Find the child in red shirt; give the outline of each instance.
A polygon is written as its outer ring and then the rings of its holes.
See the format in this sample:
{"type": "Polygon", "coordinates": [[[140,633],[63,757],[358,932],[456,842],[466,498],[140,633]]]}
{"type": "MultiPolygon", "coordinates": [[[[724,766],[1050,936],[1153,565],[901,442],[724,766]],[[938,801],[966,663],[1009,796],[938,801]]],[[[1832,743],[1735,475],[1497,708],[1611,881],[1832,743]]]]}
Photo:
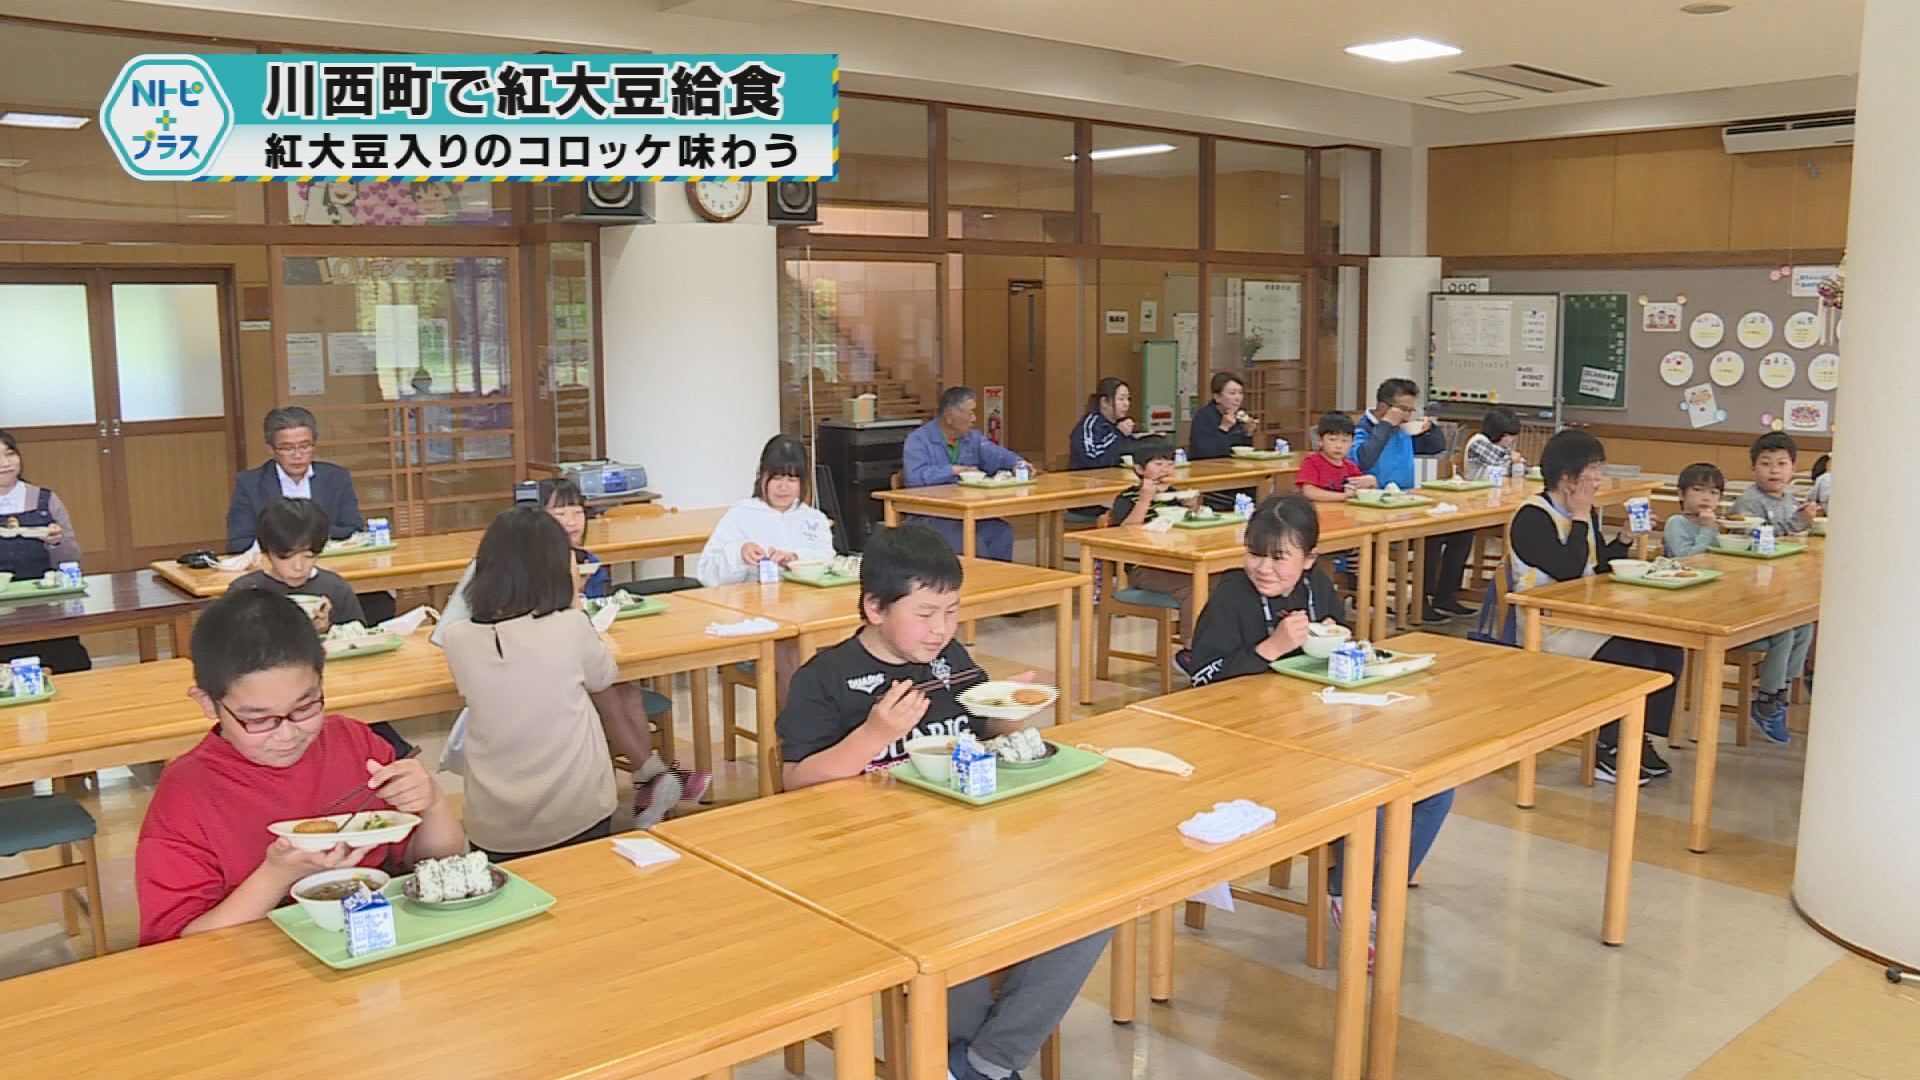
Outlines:
{"type": "Polygon", "coordinates": [[[1346,456],[1354,440],[1354,422],[1342,412],[1333,411],[1323,415],[1317,426],[1318,452],[1303,459],[1297,473],[1296,484],[1300,493],[1314,502],[1345,502],[1354,489],[1375,487],[1378,481],[1346,456]]]}
{"type": "Polygon", "coordinates": [[[325,653],[304,611],[284,597],[256,589],[228,593],[205,610],[193,630],[194,698],[215,726],[202,741],[163,771],[142,826],[135,859],[141,946],[259,919],[284,903],[294,882],[317,871],[350,866],[380,866],[463,853],[467,843],[459,817],[419,760],[395,760],[391,745],[358,721],[326,713],[321,679],[325,653]],[[268,832],[269,823],[310,816],[361,785],[373,791],[367,810],[392,809],[422,817],[402,852],[397,845],[355,848],[342,843],[322,852],[300,851],[268,832]]]}

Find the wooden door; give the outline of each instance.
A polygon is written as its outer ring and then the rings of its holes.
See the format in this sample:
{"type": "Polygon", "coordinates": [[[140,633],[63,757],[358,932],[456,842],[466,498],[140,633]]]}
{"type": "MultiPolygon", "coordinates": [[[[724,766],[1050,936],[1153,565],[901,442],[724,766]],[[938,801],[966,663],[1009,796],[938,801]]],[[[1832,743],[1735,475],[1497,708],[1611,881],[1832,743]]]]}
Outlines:
{"type": "Polygon", "coordinates": [[[1007,404],[1007,432],[1003,445],[1028,451],[1046,445],[1044,425],[1046,335],[1045,296],[1043,284],[1037,281],[1008,281],[1007,404]]]}

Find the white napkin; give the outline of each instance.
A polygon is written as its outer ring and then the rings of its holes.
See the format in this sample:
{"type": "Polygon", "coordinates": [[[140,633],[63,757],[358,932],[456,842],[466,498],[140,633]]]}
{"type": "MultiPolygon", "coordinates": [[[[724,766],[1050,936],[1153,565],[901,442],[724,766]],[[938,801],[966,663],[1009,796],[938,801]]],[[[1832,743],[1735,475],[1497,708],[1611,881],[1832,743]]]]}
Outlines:
{"type": "Polygon", "coordinates": [[[246,551],[238,554],[223,557],[217,560],[217,566],[221,571],[233,573],[241,573],[250,570],[254,565],[256,559],[260,552],[257,542],[246,551]]]}
{"type": "Polygon", "coordinates": [[[414,634],[422,625],[429,616],[437,623],[440,618],[440,611],[430,606],[422,605],[379,624],[379,629],[405,637],[414,634]]]}
{"type": "Polygon", "coordinates": [[[614,840],[612,845],[615,853],[633,862],[636,866],[643,867],[674,860],[680,857],[679,853],[653,839],[643,837],[639,838],[625,838],[614,840]]]}
{"type": "Polygon", "coordinates": [[[1413,696],[1394,691],[1383,693],[1370,693],[1342,690],[1329,686],[1316,694],[1325,704],[1344,704],[1378,706],[1383,707],[1404,701],[1413,700],[1413,696]]]}
{"type": "Polygon", "coordinates": [[[763,617],[755,617],[732,623],[710,623],[706,629],[707,635],[725,637],[748,636],[756,634],[774,632],[779,629],[779,623],[763,617]]]}
{"type": "Polygon", "coordinates": [[[1236,911],[1230,885],[1223,883],[1207,889],[1188,898],[1190,902],[1198,902],[1231,913],[1236,911]]]}
{"type": "Polygon", "coordinates": [[[463,708],[457,717],[439,758],[438,769],[464,776],[464,744],[470,720],[470,709],[463,708]]]}
{"type": "Polygon", "coordinates": [[[1157,533],[1169,533],[1175,525],[1171,517],[1156,517],[1148,522],[1144,527],[1146,531],[1157,533]]]}
{"type": "Polygon", "coordinates": [[[1458,505],[1447,502],[1441,502],[1428,509],[1427,513],[1430,516],[1436,516],[1459,511],[1458,505]]]}
{"type": "Polygon", "coordinates": [[[618,618],[620,611],[619,605],[608,601],[600,607],[590,619],[593,626],[599,633],[606,633],[612,625],[618,618]]]}
{"type": "Polygon", "coordinates": [[[1201,812],[1181,823],[1178,827],[1183,834],[1192,839],[1207,843],[1225,843],[1239,838],[1271,825],[1277,818],[1276,812],[1249,800],[1241,799],[1230,802],[1216,803],[1211,811],[1201,812]]]}

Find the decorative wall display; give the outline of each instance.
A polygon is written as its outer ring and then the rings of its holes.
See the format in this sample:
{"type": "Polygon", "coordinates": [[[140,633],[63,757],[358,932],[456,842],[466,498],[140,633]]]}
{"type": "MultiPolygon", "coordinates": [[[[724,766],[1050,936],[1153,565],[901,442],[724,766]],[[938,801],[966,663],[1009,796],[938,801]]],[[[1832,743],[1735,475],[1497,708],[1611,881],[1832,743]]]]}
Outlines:
{"type": "Polygon", "coordinates": [[[1707,349],[1717,347],[1724,338],[1725,326],[1722,316],[1712,312],[1703,312],[1695,316],[1690,326],[1690,339],[1696,347],[1707,349]]]}
{"type": "Polygon", "coordinates": [[[1819,344],[1821,328],[1819,314],[1811,311],[1800,311],[1788,316],[1783,326],[1783,336],[1786,343],[1795,349],[1807,349],[1819,344]]]}
{"type": "Polygon", "coordinates": [[[1665,354],[1660,363],[1660,376],[1666,384],[1672,386],[1680,386],[1692,379],[1695,368],[1694,357],[1686,351],[1676,350],[1665,354]]]}
{"type": "Polygon", "coordinates": [[[1823,399],[1786,399],[1783,430],[1792,433],[1819,434],[1826,433],[1830,427],[1830,401],[1823,399]]]}
{"type": "Polygon", "coordinates": [[[1745,362],[1743,354],[1730,350],[1717,353],[1709,363],[1709,374],[1714,384],[1724,387],[1735,386],[1745,375],[1745,362]]]}
{"type": "Polygon", "coordinates": [[[1713,387],[1708,384],[1699,384],[1686,389],[1682,408],[1688,413],[1691,427],[1699,428],[1722,422],[1726,416],[1718,407],[1713,387]]]}
{"type": "Polygon", "coordinates": [[[1679,303],[1646,303],[1642,309],[1642,330],[1648,332],[1680,332],[1683,313],[1683,305],[1679,303]]]}
{"type": "Polygon", "coordinates": [[[1807,365],[1807,379],[1810,385],[1821,391],[1831,392],[1837,389],[1839,381],[1840,358],[1837,353],[1827,352],[1814,356],[1807,365]]]}
{"type": "Polygon", "coordinates": [[[1129,312],[1123,309],[1110,309],[1105,312],[1105,332],[1110,335],[1126,335],[1129,330],[1129,312]]]}
{"type": "Polygon", "coordinates": [[[1767,354],[1760,359],[1757,365],[1757,373],[1760,383],[1770,389],[1783,389],[1792,382],[1797,372],[1797,363],[1791,355],[1782,351],[1776,351],[1767,354]]]}
{"type": "Polygon", "coordinates": [[[1766,345],[1772,340],[1774,333],[1774,321],[1768,314],[1758,311],[1751,311],[1741,317],[1737,325],[1736,334],[1737,340],[1746,348],[1757,349],[1766,345]]]}

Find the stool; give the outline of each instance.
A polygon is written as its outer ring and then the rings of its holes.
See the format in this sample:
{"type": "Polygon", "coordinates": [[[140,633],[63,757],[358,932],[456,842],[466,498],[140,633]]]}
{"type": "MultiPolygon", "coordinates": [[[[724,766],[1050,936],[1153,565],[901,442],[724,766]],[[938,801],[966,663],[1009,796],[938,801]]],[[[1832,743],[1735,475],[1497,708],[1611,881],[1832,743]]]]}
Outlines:
{"type": "Polygon", "coordinates": [[[758,728],[750,730],[739,726],[735,689],[754,691],[757,687],[757,665],[755,661],[741,661],[719,668],[722,709],[722,747],[724,760],[736,761],[735,737],[744,738],[758,746],[758,728]]]}
{"type": "MultiPolygon", "coordinates": [[[[1749,720],[1757,675],[1757,669],[1764,656],[1764,650],[1749,648],[1730,649],[1726,655],[1726,664],[1734,668],[1736,745],[1743,747],[1749,745],[1749,720]]],[[[1724,692],[1726,685],[1723,680],[1721,708],[1724,712],[1724,692]]]]}
{"type": "Polygon", "coordinates": [[[0,800],[0,856],[13,856],[28,851],[59,846],[59,865],[0,879],[0,902],[56,893],[61,895],[67,935],[78,936],[80,912],[84,911],[89,918],[94,958],[107,952],[101,889],[95,845],[96,822],[81,805],[65,795],[19,797],[0,800]],[[74,848],[78,848],[81,862],[74,862],[74,848]]]}
{"type": "Polygon", "coordinates": [[[1179,600],[1170,595],[1146,589],[1122,587],[1101,600],[1098,612],[1096,677],[1108,679],[1111,657],[1155,663],[1159,669],[1162,693],[1171,693],[1173,688],[1173,653],[1174,625],[1180,614],[1179,600]],[[1111,649],[1112,620],[1118,616],[1145,618],[1154,622],[1156,629],[1155,650],[1152,655],[1111,649]]]}

